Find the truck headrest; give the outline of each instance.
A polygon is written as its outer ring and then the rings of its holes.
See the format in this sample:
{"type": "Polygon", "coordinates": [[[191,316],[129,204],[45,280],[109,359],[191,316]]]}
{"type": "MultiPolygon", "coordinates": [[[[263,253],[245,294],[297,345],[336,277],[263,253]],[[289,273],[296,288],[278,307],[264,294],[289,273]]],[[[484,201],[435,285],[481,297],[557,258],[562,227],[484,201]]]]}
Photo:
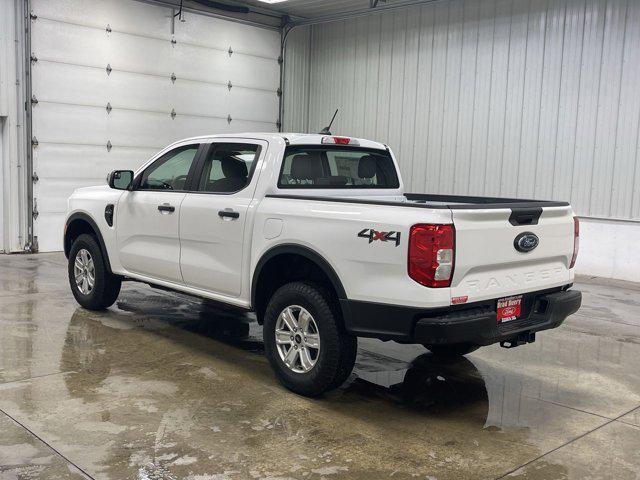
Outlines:
{"type": "Polygon", "coordinates": [[[366,155],[361,157],[358,163],[358,176],[361,178],[372,178],[376,175],[377,171],[377,163],[375,159],[372,155],[366,155]]]}
{"type": "Polygon", "coordinates": [[[323,177],[324,175],[319,155],[313,154],[300,154],[293,157],[291,165],[291,177],[296,180],[314,180],[323,177]]]}
{"type": "Polygon", "coordinates": [[[224,156],[221,161],[221,167],[222,171],[226,178],[248,178],[248,170],[245,162],[234,158],[231,156],[224,156]]]}

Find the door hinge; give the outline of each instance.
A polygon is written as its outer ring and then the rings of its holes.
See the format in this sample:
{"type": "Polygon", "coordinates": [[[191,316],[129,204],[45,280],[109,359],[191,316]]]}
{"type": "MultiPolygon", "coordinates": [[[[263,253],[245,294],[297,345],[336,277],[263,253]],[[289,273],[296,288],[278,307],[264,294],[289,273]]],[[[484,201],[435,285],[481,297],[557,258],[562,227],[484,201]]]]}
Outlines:
{"type": "Polygon", "coordinates": [[[32,217],[35,221],[39,215],[37,203],[37,198],[36,199],[34,196],[33,201],[32,217]]]}

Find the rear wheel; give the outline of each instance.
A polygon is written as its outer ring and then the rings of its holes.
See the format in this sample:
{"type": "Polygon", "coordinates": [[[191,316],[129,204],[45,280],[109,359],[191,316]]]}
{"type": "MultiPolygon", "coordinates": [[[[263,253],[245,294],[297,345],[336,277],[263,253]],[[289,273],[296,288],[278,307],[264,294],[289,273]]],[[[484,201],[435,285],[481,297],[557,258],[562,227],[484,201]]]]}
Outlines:
{"type": "Polygon", "coordinates": [[[266,354],[280,382],[294,392],[308,396],[316,396],[340,385],[350,374],[354,366],[357,348],[356,337],[349,335],[340,324],[337,305],[326,291],[317,285],[301,282],[292,282],[277,290],[270,300],[265,313],[263,331],[266,354]]]}
{"type": "Polygon", "coordinates": [[[121,286],[121,278],[108,272],[102,252],[95,238],[88,234],[81,234],[74,242],[70,251],[68,265],[68,274],[70,287],[75,298],[80,305],[90,310],[102,310],[107,308],[115,302],[119,294],[121,286]]]}
{"type": "Polygon", "coordinates": [[[435,345],[425,344],[424,346],[434,354],[441,356],[462,356],[477,350],[479,346],[468,343],[459,343],[457,344],[451,344],[435,345]]]}

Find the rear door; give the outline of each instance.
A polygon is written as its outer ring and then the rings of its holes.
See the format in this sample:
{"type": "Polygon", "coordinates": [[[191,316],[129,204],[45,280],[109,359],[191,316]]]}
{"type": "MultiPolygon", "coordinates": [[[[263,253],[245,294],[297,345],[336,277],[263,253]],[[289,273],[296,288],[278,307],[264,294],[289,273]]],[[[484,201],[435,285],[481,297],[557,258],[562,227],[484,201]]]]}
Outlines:
{"type": "Polygon", "coordinates": [[[179,227],[180,212],[195,166],[195,161],[200,147],[199,144],[186,144],[171,150],[156,160],[136,178],[134,190],[124,192],[117,205],[116,224],[118,251],[122,265],[129,272],[159,280],[183,284],[179,262],[180,256],[179,227]]]}
{"type": "Polygon", "coordinates": [[[452,300],[467,297],[467,302],[503,297],[564,285],[572,281],[572,272],[569,267],[573,251],[573,214],[571,208],[567,206],[526,209],[512,208],[452,208],[452,215],[456,231],[455,267],[451,290],[452,300]],[[522,250],[522,241],[526,244],[522,250]]]}
{"type": "Polygon", "coordinates": [[[263,141],[234,139],[217,141],[210,145],[206,154],[202,156],[195,173],[194,191],[187,193],[180,212],[181,270],[186,285],[213,293],[229,296],[239,296],[242,285],[242,270],[244,247],[248,225],[247,218],[258,178],[257,162],[266,152],[267,143],[263,141]]]}

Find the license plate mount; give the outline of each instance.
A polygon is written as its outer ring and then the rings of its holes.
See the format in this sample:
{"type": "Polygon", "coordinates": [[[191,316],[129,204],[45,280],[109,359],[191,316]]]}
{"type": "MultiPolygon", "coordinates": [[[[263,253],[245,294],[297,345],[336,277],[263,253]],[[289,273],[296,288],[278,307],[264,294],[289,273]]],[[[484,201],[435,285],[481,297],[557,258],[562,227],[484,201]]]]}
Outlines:
{"type": "Polygon", "coordinates": [[[514,296],[506,297],[497,300],[497,323],[504,323],[516,320],[520,318],[522,313],[522,305],[523,295],[518,295],[514,296]]]}

